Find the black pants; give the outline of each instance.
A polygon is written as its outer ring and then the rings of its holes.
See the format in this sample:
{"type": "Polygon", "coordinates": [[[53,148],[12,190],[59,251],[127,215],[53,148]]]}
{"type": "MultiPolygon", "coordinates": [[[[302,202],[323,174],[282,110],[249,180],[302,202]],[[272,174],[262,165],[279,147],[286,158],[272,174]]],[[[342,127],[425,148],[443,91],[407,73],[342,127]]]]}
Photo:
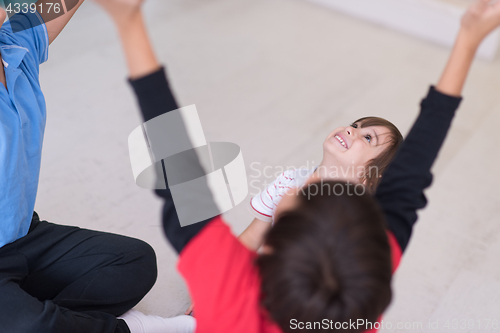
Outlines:
{"type": "Polygon", "coordinates": [[[157,275],[156,257],[153,249],[146,242],[123,236],[82,229],[75,227],[57,225],[40,220],[35,212],[28,235],[12,243],[0,248],[0,332],[5,333],[130,333],[124,321],[115,318],[133,307],[142,299],[155,283],[157,275]]]}

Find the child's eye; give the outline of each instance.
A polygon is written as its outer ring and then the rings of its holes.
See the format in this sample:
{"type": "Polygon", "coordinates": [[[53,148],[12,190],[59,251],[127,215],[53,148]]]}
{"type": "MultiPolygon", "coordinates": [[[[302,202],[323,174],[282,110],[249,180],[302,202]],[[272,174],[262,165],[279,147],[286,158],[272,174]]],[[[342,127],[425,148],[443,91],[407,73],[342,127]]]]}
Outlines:
{"type": "Polygon", "coordinates": [[[351,127],[356,129],[358,126],[358,125],[354,123],[350,125],[351,127]]]}
{"type": "Polygon", "coordinates": [[[372,135],[365,135],[364,137],[369,141],[367,142],[371,142],[372,137],[370,136],[372,135]]]}

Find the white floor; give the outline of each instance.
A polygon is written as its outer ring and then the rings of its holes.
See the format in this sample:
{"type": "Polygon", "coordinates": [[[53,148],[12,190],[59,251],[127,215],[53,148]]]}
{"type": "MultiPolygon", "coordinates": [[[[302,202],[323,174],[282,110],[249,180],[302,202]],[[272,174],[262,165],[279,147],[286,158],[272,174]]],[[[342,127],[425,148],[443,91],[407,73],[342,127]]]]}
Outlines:
{"type": "MultiPolygon", "coordinates": [[[[319,163],[321,156],[321,143],[330,130],[362,116],[375,115],[390,118],[405,134],[418,113],[420,101],[431,83],[436,83],[450,50],[344,16],[307,2],[286,0],[148,0],[146,7],[148,22],[159,57],[168,67],[172,84],[181,105],[196,104],[208,140],[233,142],[241,145],[253,194],[274,178],[270,175],[284,168],[319,163]],[[268,165],[267,177],[258,174],[268,165]]],[[[40,183],[36,209],[44,220],[130,235],[148,241],[158,253],[159,281],[137,308],[148,313],[169,316],[181,314],[190,302],[185,285],[175,270],[176,256],[165,240],[160,223],[160,203],[151,192],[138,188],[134,183],[128,157],[127,136],[141,121],[127,82],[124,61],[113,27],[104,14],[90,0],[80,10],[65,31],[51,47],[48,62],[41,67],[41,82],[49,109],[40,183]]],[[[428,331],[428,321],[438,321],[442,332],[447,319],[474,320],[474,326],[460,331],[475,332],[486,325],[488,319],[500,321],[500,270],[497,259],[500,254],[500,196],[496,193],[500,183],[497,173],[500,115],[500,63],[498,59],[492,62],[476,61],[464,93],[465,98],[435,169],[435,182],[428,192],[429,206],[423,211],[394,282],[395,298],[384,320],[392,322],[423,322],[424,329],[400,329],[404,332],[428,331]]],[[[252,220],[242,204],[225,216],[237,234],[252,220]]]]}

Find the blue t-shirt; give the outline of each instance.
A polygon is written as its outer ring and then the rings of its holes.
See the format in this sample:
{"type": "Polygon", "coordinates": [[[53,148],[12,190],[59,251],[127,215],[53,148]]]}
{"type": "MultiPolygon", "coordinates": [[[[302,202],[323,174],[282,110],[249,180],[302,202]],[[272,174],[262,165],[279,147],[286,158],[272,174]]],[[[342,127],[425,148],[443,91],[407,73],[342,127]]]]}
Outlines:
{"type": "Polygon", "coordinates": [[[41,159],[42,144],[46,120],[46,109],[45,100],[40,87],[39,78],[39,65],[47,60],[49,43],[48,35],[45,24],[38,13],[32,14],[16,14],[0,28],[0,50],[6,77],[7,89],[0,83],[0,247],[13,242],[27,234],[29,229],[33,213],[38,185],[41,159]],[[13,33],[13,29],[20,32],[13,33]]]}

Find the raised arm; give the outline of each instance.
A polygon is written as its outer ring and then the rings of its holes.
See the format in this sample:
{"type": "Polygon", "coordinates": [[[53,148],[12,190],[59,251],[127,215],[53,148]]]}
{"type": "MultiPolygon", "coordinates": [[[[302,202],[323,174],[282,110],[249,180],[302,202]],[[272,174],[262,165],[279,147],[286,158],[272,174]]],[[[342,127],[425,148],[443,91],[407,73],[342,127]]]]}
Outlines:
{"type": "Polygon", "coordinates": [[[132,80],[148,75],[158,70],[160,66],[157,60],[144,23],[141,7],[144,0],[95,0],[111,17],[118,31],[128,66],[129,76],[132,80]]]}
{"type": "Polygon", "coordinates": [[[36,2],[36,7],[38,12],[44,21],[46,26],[50,44],[54,41],[64,28],[84,1],[85,0],[66,0],[61,2],[61,6],[54,6],[58,1],[50,0],[41,0],[36,2]]]}
{"type": "Polygon", "coordinates": [[[436,87],[431,87],[428,96],[421,102],[421,112],[395,158],[386,172],[375,194],[386,216],[389,229],[393,232],[403,251],[409,242],[413,226],[417,219],[416,211],[424,207],[427,202],[423,192],[432,182],[431,168],[443,143],[452,121],[455,111],[458,107],[461,100],[460,96],[469,70],[478,46],[487,35],[500,24],[500,3],[490,4],[489,0],[479,0],[470,7],[462,19],[461,27],[454,47],[444,71],[436,87]]]}
{"type": "MultiPolygon", "coordinates": [[[[143,0],[94,0],[105,9],[112,18],[118,30],[127,61],[129,73],[129,81],[133,88],[139,103],[144,123],[156,117],[179,108],[174,96],[169,87],[165,72],[158,62],[149,39],[140,8],[143,0]]],[[[187,243],[203,229],[212,219],[181,227],[170,189],[165,190],[156,190],[156,194],[163,198],[164,204],[162,217],[164,230],[168,239],[179,254],[187,243]]],[[[193,154],[180,156],[185,159],[179,165],[183,167],[192,168],[201,167],[198,159],[193,154]]],[[[188,137],[185,129],[178,129],[180,139],[188,137]]]]}
{"type": "Polygon", "coordinates": [[[497,1],[485,0],[478,0],[470,6],[462,18],[461,25],[455,44],[444,71],[436,87],[441,93],[453,96],[460,96],[468,73],[478,47],[485,37],[492,31],[500,25],[500,5],[497,1]]]}

